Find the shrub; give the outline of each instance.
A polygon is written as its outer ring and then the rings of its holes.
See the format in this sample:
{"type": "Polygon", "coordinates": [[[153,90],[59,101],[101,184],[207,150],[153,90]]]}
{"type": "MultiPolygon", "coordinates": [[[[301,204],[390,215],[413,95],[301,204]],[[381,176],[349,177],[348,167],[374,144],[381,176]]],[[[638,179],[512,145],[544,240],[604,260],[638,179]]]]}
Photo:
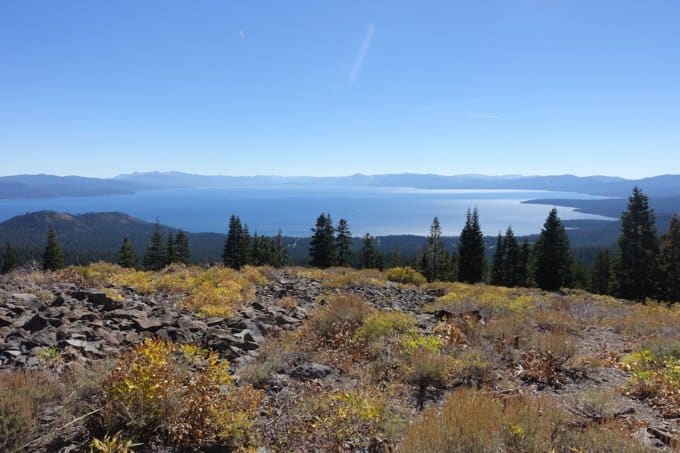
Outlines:
{"type": "Polygon", "coordinates": [[[425,451],[430,452],[512,451],[533,452],[551,451],[551,441],[562,427],[562,414],[545,400],[532,398],[516,398],[500,400],[485,392],[462,389],[448,396],[441,409],[433,407],[425,412],[421,420],[408,427],[399,450],[405,452],[425,451]]]}
{"type": "Polygon", "coordinates": [[[104,427],[110,432],[116,429],[122,429],[134,437],[147,442],[156,437],[161,441],[172,445],[198,447],[217,444],[235,448],[248,444],[255,411],[262,396],[250,387],[237,388],[232,385],[227,362],[218,360],[214,354],[207,352],[201,353],[158,340],[147,340],[121,356],[118,365],[104,383],[105,398],[101,421],[104,427]],[[195,360],[187,361],[187,350],[191,358],[202,357],[202,363],[198,367],[195,360]]]}
{"type": "Polygon", "coordinates": [[[387,280],[398,283],[420,285],[425,284],[427,281],[425,277],[414,269],[410,267],[393,267],[384,272],[387,280]]]}
{"type": "Polygon", "coordinates": [[[413,315],[398,311],[378,311],[370,314],[363,320],[362,324],[357,330],[355,334],[355,339],[362,343],[368,343],[380,337],[388,337],[407,333],[414,329],[416,325],[416,319],[413,315]]]}
{"type": "Polygon", "coordinates": [[[40,436],[39,416],[47,403],[54,400],[59,396],[60,388],[58,384],[51,375],[45,372],[25,370],[27,371],[8,371],[0,374],[0,451],[12,451],[22,445],[40,436]]]}
{"type": "Polygon", "coordinates": [[[407,363],[407,371],[405,374],[406,381],[411,384],[415,385],[422,389],[432,386],[437,387],[444,387],[448,379],[451,363],[450,357],[443,354],[433,353],[425,350],[421,350],[409,356],[407,363]]]}
{"type": "Polygon", "coordinates": [[[484,383],[489,381],[491,373],[491,363],[487,360],[485,355],[481,350],[471,349],[467,349],[454,356],[450,366],[450,372],[452,379],[464,384],[473,384],[479,387],[484,383]]]}
{"type": "Polygon", "coordinates": [[[341,295],[336,295],[331,298],[327,306],[315,312],[310,316],[309,323],[314,332],[320,336],[326,338],[331,338],[340,333],[354,332],[359,327],[370,312],[370,308],[360,295],[352,294],[345,294],[341,295]]]}
{"type": "Polygon", "coordinates": [[[655,406],[659,408],[665,417],[680,417],[680,357],[675,355],[675,351],[669,351],[662,349],[658,350],[659,356],[649,349],[642,349],[626,356],[621,363],[633,373],[629,381],[629,392],[633,395],[643,399],[651,399],[655,406]]]}

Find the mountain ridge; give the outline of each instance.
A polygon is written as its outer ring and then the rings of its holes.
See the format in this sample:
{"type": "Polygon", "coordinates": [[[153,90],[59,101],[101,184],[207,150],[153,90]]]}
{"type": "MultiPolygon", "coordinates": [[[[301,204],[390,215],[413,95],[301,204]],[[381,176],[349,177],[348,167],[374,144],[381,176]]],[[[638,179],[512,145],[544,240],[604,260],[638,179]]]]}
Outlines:
{"type": "Polygon", "coordinates": [[[668,174],[638,179],[629,179],[613,176],[594,175],[590,176],[575,176],[570,174],[539,176],[505,175],[472,175],[466,174],[446,175],[410,173],[365,175],[360,173],[348,176],[259,176],[200,175],[173,171],[169,172],[140,172],[118,175],[112,178],[95,178],[80,176],[59,176],[43,174],[0,176],[0,199],[75,197],[110,195],[130,195],[142,190],[158,190],[182,188],[228,188],[249,185],[282,185],[293,184],[390,187],[409,187],[422,189],[523,190],[537,190],[575,192],[593,195],[618,197],[627,196],[635,185],[640,186],[649,195],[662,197],[680,196],[680,175],[668,174]]]}

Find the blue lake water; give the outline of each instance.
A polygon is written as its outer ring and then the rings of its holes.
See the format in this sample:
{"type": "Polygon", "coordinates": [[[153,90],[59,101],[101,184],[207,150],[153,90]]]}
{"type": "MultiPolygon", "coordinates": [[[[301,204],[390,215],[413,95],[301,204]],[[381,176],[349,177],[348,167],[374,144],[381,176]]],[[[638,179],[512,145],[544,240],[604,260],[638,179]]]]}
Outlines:
{"type": "MultiPolygon", "coordinates": [[[[234,213],[260,234],[275,234],[279,228],[288,236],[308,236],[319,213],[329,211],[335,223],[339,218],[346,218],[354,235],[369,233],[374,235],[403,234],[427,235],[433,217],[439,216],[444,235],[458,235],[464,223],[467,208],[477,206],[484,234],[494,235],[511,225],[517,235],[538,233],[551,207],[544,205],[520,204],[525,200],[541,198],[582,199],[602,198],[582,194],[563,192],[515,190],[441,190],[402,188],[307,186],[265,186],[222,189],[183,189],[144,191],[132,195],[96,197],[72,197],[45,199],[0,200],[0,221],[16,215],[39,210],[55,210],[76,214],[94,212],[120,211],[148,221],[159,219],[161,223],[196,232],[225,232],[229,216],[234,213]]],[[[579,213],[570,208],[560,207],[559,214],[562,219],[589,219],[610,220],[601,216],[579,213]]]]}

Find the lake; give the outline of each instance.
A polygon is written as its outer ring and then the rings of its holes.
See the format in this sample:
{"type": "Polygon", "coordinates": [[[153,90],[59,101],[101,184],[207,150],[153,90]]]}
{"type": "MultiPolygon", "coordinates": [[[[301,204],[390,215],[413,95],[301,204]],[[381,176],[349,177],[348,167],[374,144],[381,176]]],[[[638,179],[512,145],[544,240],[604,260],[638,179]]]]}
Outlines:
{"type": "MultiPolygon", "coordinates": [[[[515,190],[464,190],[330,186],[260,186],[223,189],[182,189],[143,191],[133,195],[0,200],[0,221],[17,215],[38,210],[54,210],[77,214],[91,212],[119,211],[152,222],[159,218],[161,223],[195,232],[225,232],[229,216],[234,212],[258,234],[275,234],[279,228],[288,236],[308,236],[320,212],[329,212],[334,222],[341,218],[346,218],[355,237],[367,232],[376,235],[401,234],[426,235],[434,216],[439,217],[444,235],[458,235],[464,223],[467,209],[476,206],[479,212],[481,226],[485,234],[494,235],[511,225],[517,235],[539,233],[551,206],[522,204],[525,200],[542,198],[585,199],[604,198],[569,192],[515,190]]],[[[576,212],[571,208],[558,208],[561,219],[583,219],[612,220],[606,217],[576,212]]]]}

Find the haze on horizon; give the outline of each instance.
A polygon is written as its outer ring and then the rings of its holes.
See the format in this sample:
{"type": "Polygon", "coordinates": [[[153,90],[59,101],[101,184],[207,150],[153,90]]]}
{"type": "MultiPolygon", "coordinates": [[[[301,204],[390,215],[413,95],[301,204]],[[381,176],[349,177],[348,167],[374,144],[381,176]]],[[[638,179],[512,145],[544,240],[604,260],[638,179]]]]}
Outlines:
{"type": "Polygon", "coordinates": [[[0,4],[0,149],[3,175],[40,173],[108,177],[130,172],[167,171],[220,175],[341,176],[355,174],[417,173],[507,175],[605,175],[636,178],[680,172],[680,54],[679,3],[660,1],[483,1],[457,5],[452,2],[301,2],[294,8],[279,2],[245,3],[159,1],[100,3],[80,1],[53,3],[28,0],[0,4]]]}

